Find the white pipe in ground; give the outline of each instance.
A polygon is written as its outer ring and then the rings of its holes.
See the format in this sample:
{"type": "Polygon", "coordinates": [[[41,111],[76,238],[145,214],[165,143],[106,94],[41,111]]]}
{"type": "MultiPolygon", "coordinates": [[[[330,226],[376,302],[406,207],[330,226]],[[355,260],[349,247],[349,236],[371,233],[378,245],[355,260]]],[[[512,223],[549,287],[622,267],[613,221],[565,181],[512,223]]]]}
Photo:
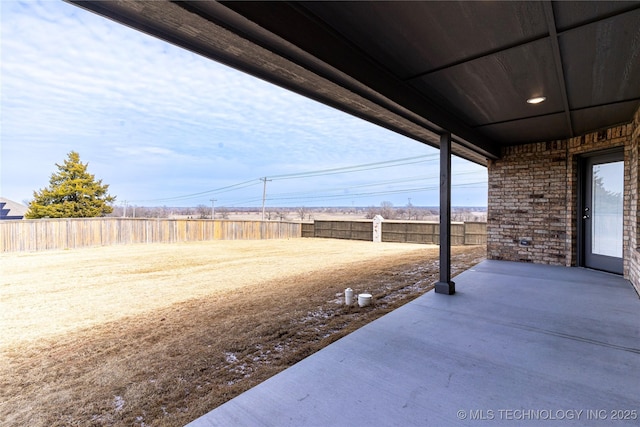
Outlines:
{"type": "Polygon", "coordinates": [[[358,297],[358,304],[360,307],[364,307],[370,305],[372,300],[372,295],[370,294],[359,294],[358,297]]]}
{"type": "Polygon", "coordinates": [[[351,305],[353,302],[353,296],[354,294],[352,289],[351,288],[347,288],[345,291],[345,304],[347,305],[351,305]]]}

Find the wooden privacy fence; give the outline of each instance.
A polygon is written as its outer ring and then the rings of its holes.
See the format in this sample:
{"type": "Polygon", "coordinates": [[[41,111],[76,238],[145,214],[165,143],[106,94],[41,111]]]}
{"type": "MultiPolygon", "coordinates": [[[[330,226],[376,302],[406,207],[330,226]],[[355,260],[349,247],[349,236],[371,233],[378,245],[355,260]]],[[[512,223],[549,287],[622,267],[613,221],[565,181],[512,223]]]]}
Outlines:
{"type": "Polygon", "coordinates": [[[248,240],[294,238],[301,237],[301,223],[249,221],[161,219],[107,218],[75,218],[73,219],[53,219],[0,221],[0,252],[36,251],[140,243],[169,243],[214,240],[248,240]]]}
{"type": "MultiPolygon", "coordinates": [[[[336,238],[343,239],[373,241],[373,221],[333,221],[317,220],[312,223],[305,223],[302,227],[302,237],[336,238]]],[[[382,224],[382,242],[391,242],[433,244],[439,244],[439,223],[435,222],[411,221],[407,222],[399,221],[390,221],[384,220],[382,224]]],[[[452,245],[473,245],[486,244],[486,222],[453,222],[451,226],[451,237],[452,245]]]]}

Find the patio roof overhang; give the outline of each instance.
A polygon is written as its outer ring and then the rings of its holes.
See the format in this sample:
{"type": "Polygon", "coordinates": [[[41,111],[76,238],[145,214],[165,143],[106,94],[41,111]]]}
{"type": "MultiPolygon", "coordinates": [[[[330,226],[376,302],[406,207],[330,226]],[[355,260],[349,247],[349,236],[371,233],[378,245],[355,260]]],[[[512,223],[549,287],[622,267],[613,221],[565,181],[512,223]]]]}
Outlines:
{"type": "Polygon", "coordinates": [[[526,1],[516,2],[240,2],[140,0],[69,0],[74,4],[202,55],[430,145],[440,148],[440,135],[451,133],[452,154],[485,165],[487,159],[497,159],[503,146],[567,138],[630,121],[640,102],[640,2],[577,2],[526,1]],[[546,101],[536,105],[525,102],[532,97],[545,97],[546,101]]]}

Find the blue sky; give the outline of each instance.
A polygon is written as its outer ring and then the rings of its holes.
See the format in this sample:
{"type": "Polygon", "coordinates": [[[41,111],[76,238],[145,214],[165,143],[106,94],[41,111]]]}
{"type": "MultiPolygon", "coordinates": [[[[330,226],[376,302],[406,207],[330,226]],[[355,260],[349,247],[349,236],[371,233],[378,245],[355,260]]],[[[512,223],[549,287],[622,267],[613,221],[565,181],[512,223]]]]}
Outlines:
{"type": "MultiPolygon", "coordinates": [[[[117,204],[145,206],[183,206],[210,205],[209,199],[216,198],[216,206],[261,206],[262,177],[268,177],[267,206],[376,206],[385,200],[402,207],[409,202],[420,207],[438,205],[438,154],[437,150],[166,43],[60,1],[22,2],[1,0],[0,134],[1,152],[0,196],[19,202],[32,198],[33,191],[47,186],[50,175],[72,150],[79,152],[83,162],[89,162],[89,171],[110,186],[110,194],[117,196],[117,204]]],[[[454,157],[453,206],[486,206],[487,188],[486,168],[454,157]]]]}

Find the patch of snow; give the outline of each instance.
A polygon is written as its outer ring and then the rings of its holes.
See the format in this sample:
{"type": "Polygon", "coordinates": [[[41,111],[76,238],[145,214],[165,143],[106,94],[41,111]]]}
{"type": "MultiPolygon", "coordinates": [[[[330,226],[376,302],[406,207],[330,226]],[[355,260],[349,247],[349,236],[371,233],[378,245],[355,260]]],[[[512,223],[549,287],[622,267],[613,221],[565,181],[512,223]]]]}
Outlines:
{"type": "Polygon", "coordinates": [[[318,319],[327,319],[333,316],[333,312],[326,312],[321,309],[323,308],[319,308],[318,310],[312,312],[308,312],[306,316],[301,319],[301,322],[305,323],[311,321],[318,319]]]}
{"type": "Polygon", "coordinates": [[[125,402],[123,398],[120,396],[114,396],[114,401],[115,411],[118,412],[122,410],[124,406],[125,402]]]}
{"type": "Polygon", "coordinates": [[[237,356],[233,353],[229,352],[225,352],[225,359],[227,363],[236,363],[238,360],[237,356]]]}
{"type": "Polygon", "coordinates": [[[234,372],[232,373],[241,374],[245,376],[245,377],[248,376],[247,371],[249,370],[245,362],[244,364],[240,365],[237,366],[232,369],[229,370],[229,372],[234,372]]]}

